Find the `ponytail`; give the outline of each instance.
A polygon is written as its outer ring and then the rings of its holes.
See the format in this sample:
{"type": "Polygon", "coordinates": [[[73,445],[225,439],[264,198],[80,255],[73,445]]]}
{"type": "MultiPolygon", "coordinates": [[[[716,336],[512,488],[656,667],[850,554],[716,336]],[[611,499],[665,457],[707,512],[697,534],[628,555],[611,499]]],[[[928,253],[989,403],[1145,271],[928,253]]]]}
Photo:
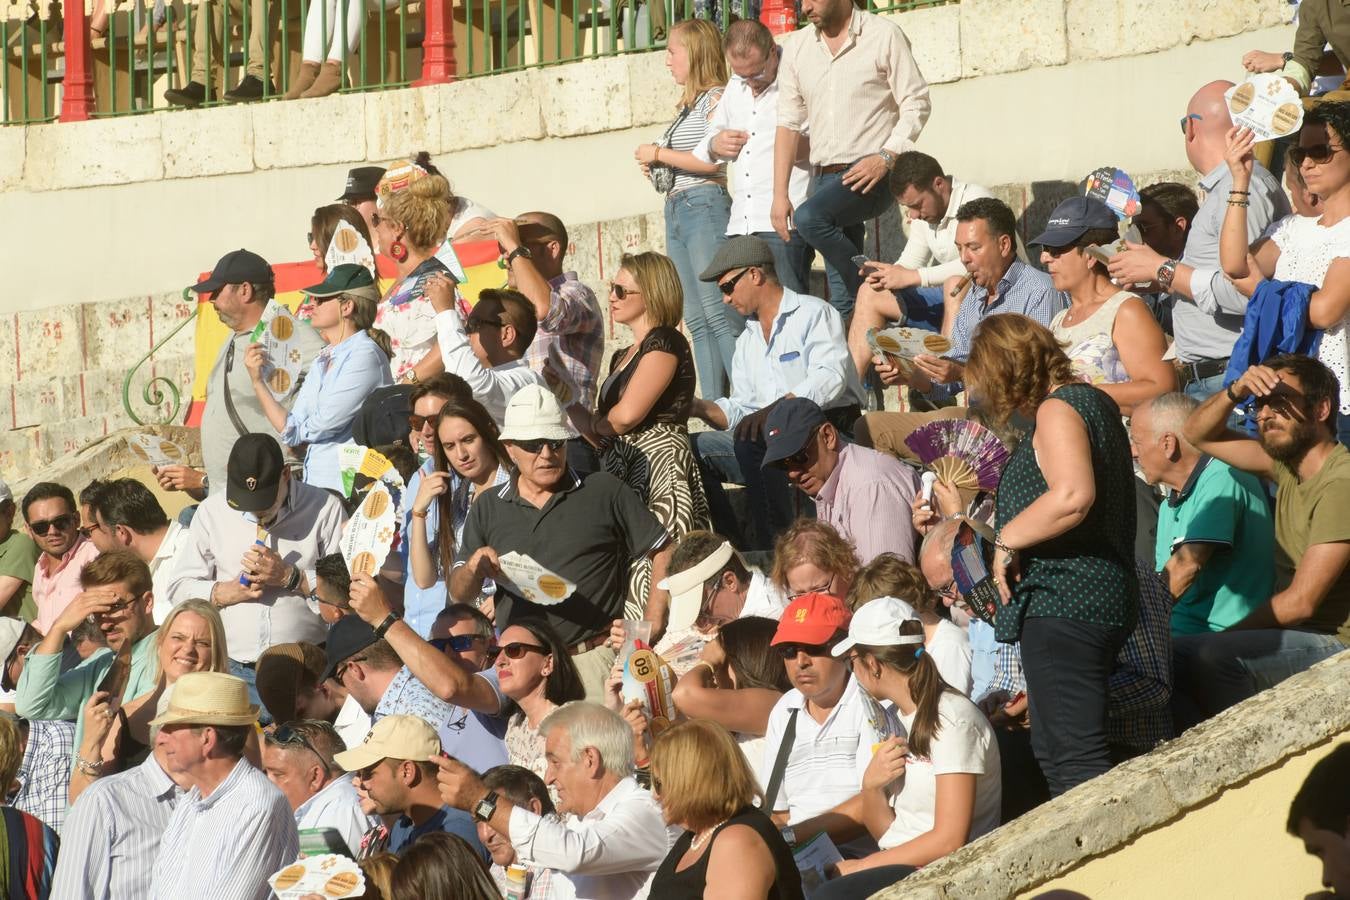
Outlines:
{"type": "Polygon", "coordinates": [[[390,337],[385,331],[373,327],[369,327],[365,329],[367,335],[392,362],[393,355],[392,342],[390,337]]]}
{"type": "MultiPolygon", "coordinates": [[[[939,704],[943,692],[951,689],[942,678],[933,659],[920,643],[889,646],[859,646],[858,649],[867,653],[883,666],[893,669],[907,677],[910,694],[917,707],[915,717],[908,736],[908,744],[915,756],[925,758],[930,755],[931,746],[940,731],[939,704]]],[[[923,626],[918,620],[906,620],[899,625],[900,635],[923,635],[923,626]]]]}

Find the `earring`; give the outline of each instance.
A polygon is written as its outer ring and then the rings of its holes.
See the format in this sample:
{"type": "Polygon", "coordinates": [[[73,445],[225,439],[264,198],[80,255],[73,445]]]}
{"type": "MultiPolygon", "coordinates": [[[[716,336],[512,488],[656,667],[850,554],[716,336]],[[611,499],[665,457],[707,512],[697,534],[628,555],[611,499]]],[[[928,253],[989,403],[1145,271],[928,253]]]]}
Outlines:
{"type": "Polygon", "coordinates": [[[407,249],[403,242],[399,240],[395,240],[390,247],[390,256],[397,262],[403,262],[407,260],[409,254],[407,249]]]}

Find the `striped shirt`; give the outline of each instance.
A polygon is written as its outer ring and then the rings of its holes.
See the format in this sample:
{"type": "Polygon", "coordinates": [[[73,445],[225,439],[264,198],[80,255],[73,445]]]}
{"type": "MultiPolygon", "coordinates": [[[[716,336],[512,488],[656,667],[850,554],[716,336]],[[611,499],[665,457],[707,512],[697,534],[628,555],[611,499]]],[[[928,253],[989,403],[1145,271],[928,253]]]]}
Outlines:
{"type": "Polygon", "coordinates": [[[21,786],[13,801],[12,806],[37,817],[60,835],[67,812],[71,761],[75,752],[74,740],[75,726],[72,722],[61,720],[33,720],[28,723],[29,732],[24,756],[17,776],[21,786]]]}
{"type": "Polygon", "coordinates": [[[33,816],[8,806],[2,806],[0,810],[0,895],[9,898],[35,898],[43,900],[49,896],[59,843],[59,839],[54,831],[33,816]]]}
{"type": "MultiPolygon", "coordinates": [[[[670,136],[668,146],[674,151],[693,152],[709,135],[711,118],[724,89],[720,87],[700,94],[686,114],[681,113],[670,136]]],[[[717,173],[712,175],[694,174],[678,168],[672,169],[675,175],[671,194],[704,184],[725,182],[725,167],[720,165],[717,173]]]]}
{"type": "MultiPolygon", "coordinates": [[[[1149,563],[1136,559],[1136,569],[1140,590],[1138,623],[1117,656],[1115,668],[1109,678],[1107,735],[1110,742],[1142,751],[1149,751],[1160,742],[1173,737],[1170,703],[1173,682],[1170,620],[1173,600],[1149,563]]],[[[1025,689],[1018,642],[998,644],[994,676],[989,689],[1015,694],[1025,689]]]]}
{"type": "Polygon", "coordinates": [[[298,836],[294,815],[283,794],[258,770],[243,758],[207,798],[195,786],[178,804],[165,830],[153,871],[152,896],[156,900],[180,900],[185,897],[209,896],[215,900],[265,900],[273,894],[266,878],[298,858],[298,836]]]}
{"type": "Polygon", "coordinates": [[[172,781],[152,754],[138,767],[96,780],[82,793],[68,815],[64,850],[59,857],[52,889],[52,900],[107,900],[148,896],[151,888],[153,869],[161,838],[184,791],[172,781]]]}
{"type": "MultiPolygon", "coordinates": [[[[952,347],[942,356],[964,363],[969,355],[974,330],[986,316],[1003,313],[1017,313],[1027,316],[1048,327],[1056,314],[1067,305],[1066,297],[1054,288],[1050,276],[1019,260],[1014,260],[998,283],[992,301],[988,289],[973,283],[958,311],[950,338],[952,347]]],[[[935,400],[951,398],[965,388],[961,382],[935,384],[927,396],[935,400]]]]}

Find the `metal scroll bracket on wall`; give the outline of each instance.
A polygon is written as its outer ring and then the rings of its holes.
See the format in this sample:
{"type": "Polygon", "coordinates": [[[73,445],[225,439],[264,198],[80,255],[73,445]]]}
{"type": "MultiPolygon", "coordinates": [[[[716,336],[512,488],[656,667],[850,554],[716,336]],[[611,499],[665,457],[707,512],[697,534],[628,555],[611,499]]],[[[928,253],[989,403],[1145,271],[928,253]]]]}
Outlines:
{"type": "Polygon", "coordinates": [[[181,390],[171,377],[163,376],[152,377],[144,386],[141,393],[141,399],[145,406],[161,413],[148,422],[140,417],[133,406],[131,398],[132,384],[138,370],[186,326],[196,319],[198,306],[190,293],[190,289],[184,289],[182,296],[185,301],[192,300],[192,312],[144,355],[128,370],[122,385],[122,402],[127,415],[138,425],[165,425],[177,421],[182,405],[181,390]],[[169,405],[165,415],[166,401],[169,405]]]}

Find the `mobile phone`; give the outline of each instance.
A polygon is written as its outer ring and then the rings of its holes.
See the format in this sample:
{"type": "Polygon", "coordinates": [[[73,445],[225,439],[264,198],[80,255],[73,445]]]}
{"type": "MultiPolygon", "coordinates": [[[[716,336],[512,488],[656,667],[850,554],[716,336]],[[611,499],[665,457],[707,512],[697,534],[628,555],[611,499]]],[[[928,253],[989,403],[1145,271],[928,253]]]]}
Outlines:
{"type": "Polygon", "coordinates": [[[851,262],[860,270],[864,268],[870,261],[865,255],[859,254],[851,257],[851,262]]]}

